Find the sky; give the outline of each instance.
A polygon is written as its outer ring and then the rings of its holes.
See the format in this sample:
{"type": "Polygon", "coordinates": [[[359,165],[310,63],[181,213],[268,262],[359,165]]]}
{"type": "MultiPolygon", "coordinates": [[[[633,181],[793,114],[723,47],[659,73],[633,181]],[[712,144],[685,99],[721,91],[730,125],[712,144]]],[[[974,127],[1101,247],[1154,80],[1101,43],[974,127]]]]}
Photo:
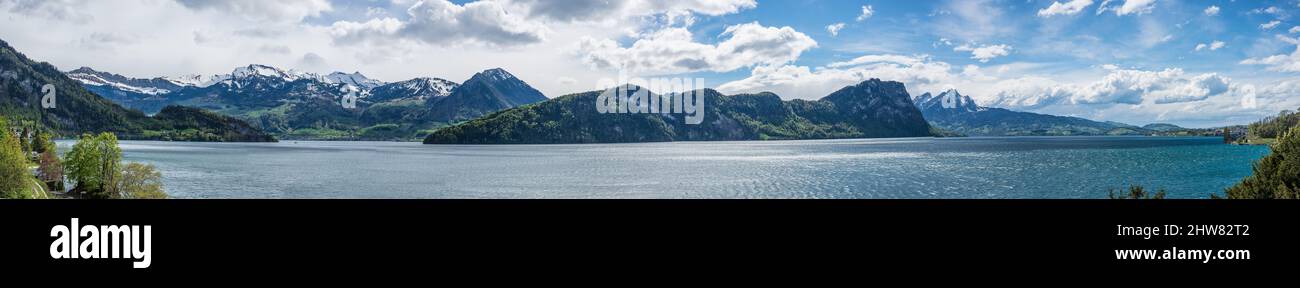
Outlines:
{"type": "Polygon", "coordinates": [[[226,73],[241,65],[260,64],[317,73],[358,72],[390,83],[418,77],[437,77],[459,82],[484,69],[504,68],[551,97],[599,89],[600,81],[621,76],[704,78],[707,86],[728,93],[774,92],[786,99],[817,99],[843,87],[873,78],[903,82],[913,96],[956,89],[985,106],[1133,124],[1171,123],[1189,127],[1212,127],[1252,122],[1300,106],[1300,0],[937,0],[933,1],[827,0],[458,0],[0,0],[0,38],[31,57],[69,71],[84,66],[137,78],[226,73]]]}

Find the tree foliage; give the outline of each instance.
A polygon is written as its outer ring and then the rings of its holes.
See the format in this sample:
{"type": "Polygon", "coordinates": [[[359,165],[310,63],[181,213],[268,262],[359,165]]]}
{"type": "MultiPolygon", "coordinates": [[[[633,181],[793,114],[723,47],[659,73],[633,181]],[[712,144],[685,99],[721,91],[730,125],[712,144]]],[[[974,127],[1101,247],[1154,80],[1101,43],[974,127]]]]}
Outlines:
{"type": "MultiPolygon", "coordinates": [[[[137,110],[127,109],[85,89],[81,83],[68,77],[54,66],[47,63],[33,61],[0,39],[0,65],[8,76],[0,78],[0,113],[23,124],[18,126],[39,130],[49,130],[66,135],[85,133],[111,132],[125,139],[162,139],[169,134],[180,134],[184,131],[195,130],[205,133],[197,134],[174,135],[168,140],[191,141],[274,141],[274,138],[238,119],[214,114],[201,114],[184,109],[160,112],[161,117],[151,117],[137,110]],[[39,104],[44,95],[41,88],[46,84],[55,86],[57,109],[41,109],[39,104]]],[[[28,146],[31,142],[25,142],[22,146],[28,146]]]]}
{"type": "Polygon", "coordinates": [[[121,198],[128,199],[166,199],[168,195],[164,192],[162,184],[161,173],[157,171],[153,165],[132,162],[127,164],[121,175],[121,179],[118,183],[118,190],[121,198]]]}
{"type": "Polygon", "coordinates": [[[122,156],[116,135],[106,132],[93,136],[85,133],[67,154],[66,165],[67,175],[75,184],[74,192],[83,194],[88,197],[97,198],[113,198],[117,193],[117,181],[120,177],[120,163],[122,156]]]}
{"type": "Polygon", "coordinates": [[[1293,126],[1288,131],[1283,133],[1276,143],[1272,144],[1272,152],[1254,164],[1253,174],[1225,192],[1228,199],[1300,199],[1300,126],[1293,126]]]}
{"type": "Polygon", "coordinates": [[[27,168],[28,162],[26,156],[23,152],[18,136],[14,134],[3,117],[0,117],[0,198],[21,199],[26,198],[30,198],[30,193],[29,189],[31,184],[30,176],[27,168]]]}
{"type": "MultiPolygon", "coordinates": [[[[901,83],[873,80],[847,87],[817,101],[796,100],[786,101],[771,93],[724,95],[712,89],[698,90],[703,99],[703,125],[686,124],[684,115],[657,113],[600,113],[595,104],[601,102],[601,91],[574,94],[490,114],[484,117],[435,131],[425,138],[425,144],[535,144],[750,140],[830,139],[933,136],[931,128],[919,111],[910,101],[901,83]]],[[[671,103],[673,99],[682,99],[672,95],[648,94],[649,99],[659,98],[658,103],[671,103]]]]}
{"type": "Polygon", "coordinates": [[[56,143],[52,139],[52,135],[45,133],[41,133],[32,139],[32,146],[38,154],[37,158],[38,168],[38,178],[43,182],[51,189],[62,191],[64,188],[64,175],[62,162],[58,155],[56,143]]]}
{"type": "Polygon", "coordinates": [[[1256,138],[1277,138],[1292,128],[1300,124],[1300,111],[1295,112],[1283,110],[1277,116],[1264,118],[1258,122],[1248,125],[1248,132],[1251,137],[1256,138]]]}

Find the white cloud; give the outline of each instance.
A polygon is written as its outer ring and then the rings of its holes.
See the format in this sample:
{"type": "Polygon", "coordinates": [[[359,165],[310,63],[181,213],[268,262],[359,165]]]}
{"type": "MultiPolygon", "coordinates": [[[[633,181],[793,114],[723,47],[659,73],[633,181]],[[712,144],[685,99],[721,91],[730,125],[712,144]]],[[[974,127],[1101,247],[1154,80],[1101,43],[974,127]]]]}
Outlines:
{"type": "Polygon", "coordinates": [[[874,9],[872,5],[865,5],[861,7],[861,13],[856,19],[856,21],[863,21],[873,16],[874,14],[874,9]]]}
{"type": "Polygon", "coordinates": [[[768,27],[752,22],[727,27],[720,36],[731,36],[715,45],[694,42],[692,33],[685,28],[675,27],[665,28],[634,42],[630,47],[622,47],[614,40],[606,39],[584,38],[578,45],[577,52],[584,62],[597,68],[625,69],[633,72],[655,74],[670,74],[701,71],[726,72],[742,68],[763,65],[780,65],[795,61],[804,52],[817,46],[817,42],[808,36],[789,27],[768,27]]]}
{"type": "Polygon", "coordinates": [[[1252,10],[1251,12],[1257,14],[1265,14],[1282,15],[1285,11],[1275,6],[1270,6],[1270,7],[1259,9],[1252,10]]]}
{"type": "Polygon", "coordinates": [[[804,66],[787,65],[781,66],[760,66],[753,69],[750,77],[721,85],[717,88],[725,93],[772,92],[787,98],[810,99],[818,99],[837,89],[872,78],[903,82],[912,92],[948,85],[958,76],[951,73],[952,67],[947,63],[931,60],[926,56],[876,55],[867,55],[849,61],[833,63],[826,67],[814,69],[804,66]]]}
{"type": "Polygon", "coordinates": [[[947,1],[938,14],[951,15],[942,17],[931,17],[933,24],[937,36],[968,42],[973,41],[984,41],[988,39],[1001,39],[1007,37],[1016,37],[1019,21],[1013,21],[1017,16],[1008,15],[1006,8],[991,0],[955,0],[947,1]]]}
{"type": "Polygon", "coordinates": [[[830,25],[826,26],[826,30],[830,33],[832,37],[834,37],[838,35],[840,30],[841,30],[845,27],[845,23],[837,23],[830,25]]]}
{"type": "Polygon", "coordinates": [[[1276,20],[1274,20],[1267,23],[1259,25],[1259,28],[1263,30],[1270,30],[1280,25],[1282,21],[1276,20]]]}
{"type": "Polygon", "coordinates": [[[1099,15],[1107,11],[1114,11],[1117,16],[1134,15],[1141,15],[1151,13],[1154,9],[1157,0],[1121,0],[1125,2],[1118,7],[1110,6],[1109,4],[1115,1],[1122,1],[1120,0],[1104,0],[1095,13],[1099,15]]]}
{"type": "Polygon", "coordinates": [[[970,96],[982,105],[1057,115],[1077,116],[1102,121],[1117,121],[1140,124],[1164,121],[1203,127],[1250,122],[1284,107],[1300,106],[1300,99],[1292,96],[1300,92],[1300,80],[1290,80],[1259,86],[1237,82],[1218,73],[1188,73],[1181,69],[1147,70],[1129,69],[1110,64],[1100,66],[1102,74],[1073,72],[1067,75],[1004,74],[1008,71],[1034,66],[1023,63],[1004,65],[991,69],[970,65],[959,69],[941,61],[935,61],[924,55],[914,56],[879,54],[863,56],[817,68],[793,65],[755,67],[748,78],[722,84],[718,89],[725,93],[773,92],[787,99],[818,99],[840,88],[873,78],[904,83],[912,95],[955,88],[970,96]],[[1248,107],[1241,104],[1247,98],[1258,96],[1258,106],[1248,107]],[[985,70],[994,70],[1000,74],[985,74],[985,70]]]}
{"type": "MultiPolygon", "coordinates": [[[[1108,72],[1097,81],[1078,83],[1060,83],[1048,77],[1030,75],[1004,79],[983,73],[981,68],[972,64],[957,70],[947,63],[932,60],[926,56],[910,56],[884,54],[864,56],[814,69],[804,66],[786,65],[778,67],[762,66],[754,68],[750,77],[720,85],[719,90],[729,93],[746,93],[769,91],[788,98],[817,99],[838,88],[872,78],[904,82],[914,95],[924,91],[936,91],[952,88],[975,92],[975,97],[992,106],[1021,109],[1035,109],[1057,104],[1066,105],[1119,105],[1168,104],[1195,102],[1227,94],[1233,85],[1232,80],[1217,73],[1190,74],[1176,68],[1157,71],[1125,69],[1112,65],[1104,70],[1108,72]]],[[[1007,65],[996,70],[1007,70],[1007,65]]]]}
{"type": "Polygon", "coordinates": [[[1222,48],[1226,46],[1226,43],[1219,41],[1214,41],[1208,44],[1203,43],[1199,44],[1195,47],[1195,51],[1200,51],[1205,50],[1214,51],[1222,48]]]}
{"type": "Polygon", "coordinates": [[[231,0],[219,1],[197,0],[175,0],[180,4],[191,9],[202,10],[215,10],[223,15],[249,18],[250,20],[265,21],[297,22],[307,17],[318,16],[323,12],[331,11],[333,7],[328,0],[293,0],[275,1],[253,0],[231,0]]]}
{"type": "Polygon", "coordinates": [[[28,15],[73,22],[79,24],[83,24],[94,19],[93,14],[76,8],[84,7],[88,0],[0,0],[0,7],[7,7],[10,13],[28,15]]]}
{"type": "Polygon", "coordinates": [[[1012,48],[1011,46],[1003,44],[996,45],[974,46],[970,44],[964,44],[954,48],[954,51],[962,51],[971,52],[972,56],[971,59],[976,59],[983,63],[986,63],[995,58],[1009,55],[1012,48]]]}
{"type": "Polygon", "coordinates": [[[508,4],[517,7],[522,11],[526,11],[528,15],[559,21],[620,21],[632,17],[665,14],[676,16],[682,16],[694,13],[713,16],[737,13],[742,10],[756,8],[758,3],[754,0],[624,0],[620,1],[600,0],[567,0],[563,1],[543,0],[506,0],[508,4]]]}
{"type": "Polygon", "coordinates": [[[465,43],[475,43],[490,46],[517,46],[538,43],[544,40],[547,30],[544,26],[507,12],[500,3],[491,1],[477,1],[460,5],[444,0],[424,0],[416,3],[407,10],[408,20],[403,22],[394,18],[372,19],[366,22],[337,21],[330,28],[330,32],[339,43],[354,43],[360,40],[379,40],[410,39],[436,45],[455,46],[465,43]]]}
{"type": "Polygon", "coordinates": [[[1300,26],[1295,26],[1288,30],[1289,33],[1300,33],[1300,26]]]}
{"type": "Polygon", "coordinates": [[[1249,65],[1258,65],[1267,66],[1268,71],[1281,72],[1300,72],[1300,39],[1279,36],[1280,39],[1297,46],[1296,50],[1290,54],[1282,54],[1259,58],[1249,58],[1240,62],[1240,64],[1249,65]]]}
{"type": "Polygon", "coordinates": [[[1219,14],[1221,10],[1219,6],[1217,6],[1212,5],[1208,7],[1203,11],[1204,15],[1209,16],[1215,16],[1219,14]]]}
{"type": "Polygon", "coordinates": [[[1018,109],[1031,109],[1044,107],[1057,104],[1069,99],[1071,95],[1071,88],[1064,86],[1049,78],[1038,76],[1026,76],[1017,78],[999,81],[993,84],[991,97],[979,97],[986,99],[985,103],[989,106],[1002,107],[1018,109]]]}
{"type": "Polygon", "coordinates": [[[1214,73],[1196,75],[1190,77],[1181,69],[1166,69],[1162,71],[1127,70],[1120,69],[1112,71],[1100,81],[1073,89],[1072,102],[1080,104],[1129,104],[1136,105],[1149,101],[1156,104],[1176,103],[1198,101],[1221,94],[1227,91],[1230,80],[1214,73]]]}
{"type": "Polygon", "coordinates": [[[1093,0],[1071,0],[1071,1],[1064,3],[1054,1],[1048,8],[1038,10],[1037,15],[1041,17],[1049,17],[1059,15],[1074,15],[1079,13],[1094,3],[1093,0]]]}

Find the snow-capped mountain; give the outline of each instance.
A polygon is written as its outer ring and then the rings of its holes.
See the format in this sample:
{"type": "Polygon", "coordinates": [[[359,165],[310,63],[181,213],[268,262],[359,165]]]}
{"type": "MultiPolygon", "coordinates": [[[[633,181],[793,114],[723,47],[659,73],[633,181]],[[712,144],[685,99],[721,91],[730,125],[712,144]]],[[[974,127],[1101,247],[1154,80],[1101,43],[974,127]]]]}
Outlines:
{"type": "Polygon", "coordinates": [[[450,122],[473,119],[497,111],[548,100],[542,93],[500,67],[479,72],[451,91],[448,96],[429,99],[428,104],[431,108],[430,115],[435,121],[450,122]]]}
{"type": "Polygon", "coordinates": [[[189,75],[163,77],[161,78],[179,86],[203,87],[207,87],[222,81],[230,79],[230,74],[225,74],[207,75],[207,76],[195,74],[189,75]]]}
{"type": "Polygon", "coordinates": [[[341,72],[334,72],[324,76],[323,80],[328,83],[337,84],[346,84],[366,90],[372,89],[386,84],[384,82],[366,77],[359,72],[355,72],[350,74],[341,72]]]}
{"type": "Polygon", "coordinates": [[[501,68],[495,68],[481,72],[476,75],[478,77],[482,77],[481,79],[493,81],[505,81],[513,79],[517,79],[514,75],[501,68]]]}
{"type": "Polygon", "coordinates": [[[106,97],[122,105],[149,113],[158,113],[164,106],[177,105],[207,109],[243,119],[266,131],[290,138],[311,139],[333,139],[339,135],[352,135],[350,139],[409,139],[419,132],[515,107],[548,100],[542,93],[503,69],[490,69],[476,74],[463,84],[437,78],[419,78],[389,83],[367,77],[359,72],[319,74],[255,64],[232,69],[230,73],[204,76],[194,75],[148,79],[134,79],[84,68],[68,73],[76,76],[88,90],[106,97]],[[347,97],[353,93],[358,96],[353,102],[347,97]],[[354,135],[363,131],[371,134],[354,135]]]}
{"type": "Polygon", "coordinates": [[[407,99],[426,100],[430,98],[444,97],[450,95],[452,91],[461,85],[454,82],[438,78],[417,78],[405,81],[391,83],[380,86],[370,90],[368,100],[372,101],[379,102],[401,99],[407,99]]]}
{"type": "Polygon", "coordinates": [[[81,68],[65,73],[69,77],[82,83],[88,86],[95,86],[108,87],[126,92],[150,95],[157,95],[169,93],[178,90],[184,86],[162,78],[145,79],[135,78],[131,78],[117,74],[98,71],[87,67],[81,67],[81,68]]]}
{"type": "Polygon", "coordinates": [[[1104,123],[1081,118],[1049,115],[1017,111],[1000,108],[978,106],[969,96],[962,95],[955,90],[948,90],[936,96],[926,93],[916,98],[915,103],[929,123],[942,129],[970,136],[1026,136],[1065,135],[1132,135],[1145,133],[1142,128],[1120,123],[1104,123]]]}
{"type": "Polygon", "coordinates": [[[950,89],[936,96],[932,96],[929,92],[918,97],[915,101],[916,105],[922,110],[931,112],[940,111],[948,113],[957,113],[976,112],[982,109],[975,101],[968,96],[962,95],[955,89],[950,89]]]}

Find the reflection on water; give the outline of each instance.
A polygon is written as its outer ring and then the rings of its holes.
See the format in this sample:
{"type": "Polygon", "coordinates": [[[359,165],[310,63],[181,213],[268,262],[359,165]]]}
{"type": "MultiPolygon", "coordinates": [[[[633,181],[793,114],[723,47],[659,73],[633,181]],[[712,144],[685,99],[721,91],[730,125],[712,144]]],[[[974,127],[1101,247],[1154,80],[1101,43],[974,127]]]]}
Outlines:
{"type": "Polygon", "coordinates": [[[1250,173],[1250,163],[1267,153],[1267,147],[1222,145],[1217,138],[1096,137],[1026,137],[1022,138],[925,138],[811,141],[721,142],[573,145],[472,146],[379,142],[185,143],[171,142],[122,141],[125,160],[153,163],[163,172],[167,191],[177,198],[1102,198],[1108,189],[1133,184],[1168,189],[1171,197],[1202,198],[1221,191],[1250,173]]]}

